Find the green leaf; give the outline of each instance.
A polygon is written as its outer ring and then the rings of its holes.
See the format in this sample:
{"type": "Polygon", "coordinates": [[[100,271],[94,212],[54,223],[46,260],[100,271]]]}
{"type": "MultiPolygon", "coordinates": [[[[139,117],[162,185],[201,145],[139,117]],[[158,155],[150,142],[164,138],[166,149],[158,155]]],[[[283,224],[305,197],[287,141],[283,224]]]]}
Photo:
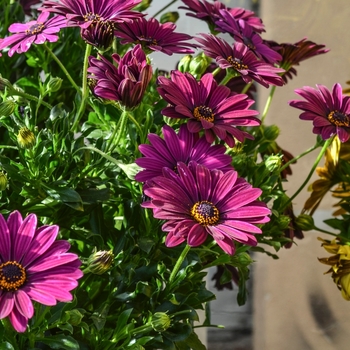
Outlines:
{"type": "Polygon", "coordinates": [[[8,342],[4,342],[0,343],[0,350],[14,350],[14,347],[8,342]]]}
{"type": "Polygon", "coordinates": [[[75,339],[70,336],[67,336],[63,334],[59,334],[61,335],[57,335],[49,337],[41,338],[37,338],[36,340],[43,343],[47,345],[52,349],[74,350],[78,350],[80,349],[79,345],[75,339]]]}
{"type": "Polygon", "coordinates": [[[76,210],[80,211],[84,211],[83,206],[82,200],[80,196],[77,192],[70,188],[50,188],[46,185],[45,191],[49,196],[56,200],[60,201],[76,210]]]}
{"type": "Polygon", "coordinates": [[[189,349],[202,350],[206,350],[206,348],[203,343],[199,339],[197,334],[193,332],[190,335],[184,342],[176,342],[177,347],[180,349],[189,349]],[[187,348],[183,348],[181,344],[182,344],[188,347],[187,348]]]}

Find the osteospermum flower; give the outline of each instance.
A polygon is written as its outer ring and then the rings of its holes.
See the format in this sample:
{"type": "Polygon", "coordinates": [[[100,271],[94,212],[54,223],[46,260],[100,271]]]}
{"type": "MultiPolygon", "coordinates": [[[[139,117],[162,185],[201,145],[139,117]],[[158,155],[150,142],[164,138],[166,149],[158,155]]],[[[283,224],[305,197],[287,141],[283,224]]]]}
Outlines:
{"type": "Polygon", "coordinates": [[[37,227],[37,217],[33,214],[28,215],[24,220],[18,211],[13,211],[6,221],[0,213],[0,319],[7,317],[17,332],[25,332],[29,319],[33,317],[34,312],[33,301],[49,306],[56,305],[57,301],[67,302],[72,301],[73,297],[70,291],[77,287],[77,279],[81,278],[83,274],[79,269],[81,263],[76,254],[68,253],[70,246],[68,242],[63,240],[55,241],[59,230],[58,225],[37,227]]]}
{"type": "Polygon", "coordinates": [[[295,92],[307,101],[293,100],[289,102],[290,106],[300,109],[304,111],[300,116],[300,120],[313,120],[313,133],[321,135],[322,139],[326,140],[337,134],[341,142],[346,142],[350,136],[350,96],[343,95],[341,86],[338,83],[333,86],[332,91],[328,90],[324,85],[316,85],[317,89],[306,86],[301,89],[296,89],[295,92]]]}
{"type": "Polygon", "coordinates": [[[206,138],[209,143],[214,143],[216,136],[223,140],[232,148],[235,143],[234,137],[242,143],[246,137],[252,139],[251,135],[243,131],[236,128],[236,126],[256,126],[260,125],[260,121],[255,117],[258,113],[257,111],[248,109],[255,101],[248,99],[248,95],[232,93],[230,89],[225,86],[218,85],[211,73],[205,74],[198,83],[191,74],[178,71],[171,71],[171,80],[164,77],[158,77],[159,86],[157,92],[171,105],[162,110],[163,115],[173,118],[189,118],[187,125],[189,131],[194,133],[204,130],[206,138]]]}
{"type": "Polygon", "coordinates": [[[55,16],[48,20],[50,13],[41,13],[37,19],[23,24],[21,23],[14,23],[8,28],[9,32],[14,34],[0,41],[0,50],[12,45],[12,46],[8,53],[10,57],[16,52],[20,54],[28,51],[32,44],[42,44],[47,41],[52,42],[56,42],[59,38],[57,34],[60,30],[62,28],[67,26],[65,17],[61,16],[55,16]]]}
{"type": "Polygon", "coordinates": [[[155,134],[149,134],[148,137],[150,144],[140,144],[139,149],[144,157],[136,159],[135,163],[144,169],[135,176],[136,181],[145,182],[157,176],[162,176],[162,170],[165,167],[175,170],[178,162],[187,164],[192,160],[205,166],[210,169],[218,169],[224,172],[233,169],[231,165],[231,157],[225,154],[226,148],[222,145],[210,145],[204,137],[199,138],[198,134],[189,132],[187,126],[182,124],[177,135],[171,127],[166,125],[162,128],[164,139],[155,134]]]}
{"type": "Polygon", "coordinates": [[[235,42],[232,46],[224,40],[213,35],[201,34],[202,38],[195,38],[201,44],[201,47],[206,55],[215,59],[218,64],[222,69],[231,68],[241,75],[242,78],[247,84],[253,80],[266,87],[270,84],[278,86],[282,86],[284,83],[282,79],[278,74],[284,72],[283,69],[275,67],[268,63],[259,60],[250,50],[246,45],[240,42],[235,42]]]}
{"type": "Polygon", "coordinates": [[[117,23],[134,19],[145,15],[138,12],[129,11],[143,0],[61,0],[53,1],[49,0],[43,2],[42,7],[38,10],[46,11],[65,16],[69,20],[72,25],[76,25],[82,28],[88,28],[93,23],[101,21],[110,21],[113,23],[117,23]]]}
{"type": "Polygon", "coordinates": [[[129,23],[123,23],[119,24],[115,33],[116,36],[122,39],[121,44],[127,44],[131,43],[140,44],[145,51],[150,53],[154,51],[159,51],[171,56],[174,53],[195,53],[190,47],[195,48],[195,45],[185,41],[192,39],[191,35],[180,33],[175,33],[176,25],[170,22],[162,24],[154,18],[147,19],[143,18],[139,18],[129,23]]]}
{"type": "Polygon", "coordinates": [[[148,84],[152,77],[152,70],[151,65],[147,64],[145,53],[142,50],[140,45],[136,45],[133,49],[129,51],[122,57],[117,54],[112,55],[113,60],[117,63],[118,67],[116,67],[104,57],[100,55],[100,59],[90,56],[89,59],[90,66],[87,71],[91,73],[88,78],[93,80],[93,91],[96,96],[106,99],[118,101],[127,108],[132,108],[138,105],[141,101],[148,84]]]}
{"type": "Polygon", "coordinates": [[[238,178],[237,172],[233,170],[224,173],[218,170],[210,170],[205,167],[194,162],[190,162],[188,166],[183,163],[178,163],[176,173],[168,168],[164,168],[164,176],[155,178],[147,182],[147,187],[144,191],[151,200],[142,204],[143,207],[153,209],[153,214],[156,219],[166,220],[162,227],[163,231],[168,232],[165,243],[169,248],[178,245],[185,241],[192,247],[199,246],[205,242],[209,234],[225,252],[232,255],[235,251],[234,241],[253,246],[258,243],[254,235],[261,233],[261,229],[254,225],[268,222],[270,211],[265,204],[257,200],[262,192],[259,188],[254,188],[242,178],[238,178]]]}

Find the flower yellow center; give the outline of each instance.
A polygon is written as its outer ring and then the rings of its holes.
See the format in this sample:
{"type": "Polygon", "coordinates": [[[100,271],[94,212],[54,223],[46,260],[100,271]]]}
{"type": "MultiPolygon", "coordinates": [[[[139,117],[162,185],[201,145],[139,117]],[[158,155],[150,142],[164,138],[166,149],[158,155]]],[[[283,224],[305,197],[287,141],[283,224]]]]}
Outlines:
{"type": "Polygon", "coordinates": [[[195,220],[200,224],[205,226],[210,225],[212,226],[217,224],[219,220],[219,211],[214,204],[208,201],[199,201],[201,202],[196,202],[191,209],[190,213],[194,220],[195,220]]]}
{"type": "Polygon", "coordinates": [[[327,118],[333,125],[343,127],[343,126],[348,127],[350,127],[350,122],[349,117],[347,114],[339,112],[339,111],[336,110],[329,113],[327,118]]]}
{"type": "Polygon", "coordinates": [[[30,28],[25,31],[27,35],[34,35],[39,33],[42,32],[42,31],[45,27],[46,26],[42,23],[37,23],[31,26],[30,27],[30,28]]]}
{"type": "Polygon", "coordinates": [[[97,14],[91,13],[91,12],[83,16],[85,21],[85,22],[92,21],[94,23],[99,22],[101,20],[101,16],[97,14]]]}
{"type": "Polygon", "coordinates": [[[196,106],[193,112],[193,115],[195,119],[201,121],[199,120],[204,119],[208,121],[209,122],[214,122],[214,116],[215,116],[211,108],[206,106],[198,106],[197,108],[196,106]]]}
{"type": "Polygon", "coordinates": [[[15,261],[8,261],[5,263],[0,264],[0,289],[7,291],[16,291],[25,283],[26,279],[26,272],[24,267],[20,264],[15,261]]]}
{"type": "Polygon", "coordinates": [[[251,49],[251,50],[255,50],[256,48],[256,47],[253,42],[250,38],[244,37],[243,40],[245,45],[251,49]]]}
{"type": "Polygon", "coordinates": [[[237,58],[232,58],[234,57],[230,56],[227,59],[227,61],[231,64],[234,69],[239,70],[244,70],[248,69],[248,65],[243,64],[241,60],[237,58]]]}

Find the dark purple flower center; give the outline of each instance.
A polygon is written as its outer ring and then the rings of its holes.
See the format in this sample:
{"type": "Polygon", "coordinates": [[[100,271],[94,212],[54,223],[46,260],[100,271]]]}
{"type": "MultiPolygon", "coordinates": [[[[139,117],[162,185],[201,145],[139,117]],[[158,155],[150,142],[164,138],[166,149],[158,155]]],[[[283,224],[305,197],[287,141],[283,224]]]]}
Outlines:
{"type": "Polygon", "coordinates": [[[82,17],[84,18],[85,22],[92,21],[94,23],[99,22],[101,20],[101,16],[97,14],[91,13],[91,12],[87,14],[82,17]]]}
{"type": "Polygon", "coordinates": [[[156,39],[152,37],[146,37],[142,35],[138,37],[141,39],[136,42],[139,43],[145,42],[149,45],[158,45],[158,43],[156,39]]]}
{"type": "Polygon", "coordinates": [[[26,279],[26,272],[24,267],[20,264],[15,261],[8,261],[5,263],[0,264],[0,289],[7,291],[16,291],[25,283],[26,279]]]}
{"type": "Polygon", "coordinates": [[[343,127],[350,127],[350,122],[349,117],[347,114],[339,112],[339,111],[336,110],[329,113],[327,118],[333,125],[343,127]]]}
{"type": "Polygon", "coordinates": [[[244,37],[243,40],[244,44],[252,50],[255,50],[256,48],[256,47],[251,39],[247,37],[244,37]]]}
{"type": "Polygon", "coordinates": [[[207,120],[209,122],[214,122],[214,118],[215,116],[211,108],[206,106],[197,106],[193,111],[193,115],[195,119],[199,121],[203,119],[207,120]]]}
{"type": "Polygon", "coordinates": [[[31,26],[26,31],[25,30],[26,34],[30,35],[34,35],[39,33],[42,32],[42,31],[45,27],[46,26],[42,23],[37,23],[31,26]]]}
{"type": "Polygon", "coordinates": [[[244,64],[243,63],[240,59],[229,56],[227,59],[227,61],[231,64],[234,69],[239,70],[244,70],[248,69],[248,66],[244,64]]]}
{"type": "Polygon", "coordinates": [[[193,206],[191,210],[191,215],[195,221],[196,221],[200,224],[205,226],[212,225],[210,226],[215,225],[218,223],[219,219],[219,211],[214,204],[208,201],[199,201],[201,202],[196,202],[193,206]]]}

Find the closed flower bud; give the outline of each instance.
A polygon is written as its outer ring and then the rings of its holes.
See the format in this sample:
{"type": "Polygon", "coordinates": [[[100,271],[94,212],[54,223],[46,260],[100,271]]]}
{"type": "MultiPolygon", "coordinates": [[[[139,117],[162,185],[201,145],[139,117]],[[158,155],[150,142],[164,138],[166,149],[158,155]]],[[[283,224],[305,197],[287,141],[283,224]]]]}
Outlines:
{"type": "Polygon", "coordinates": [[[6,189],[8,182],[6,174],[2,171],[0,171],[0,191],[4,191],[6,189]]]}
{"type": "Polygon", "coordinates": [[[66,315],[67,313],[69,316],[68,322],[73,326],[78,326],[81,322],[81,321],[84,316],[78,309],[74,309],[72,310],[66,311],[66,315]]]}
{"type": "Polygon", "coordinates": [[[57,92],[61,87],[63,79],[62,81],[62,79],[58,77],[55,77],[50,79],[47,85],[47,88],[49,92],[57,92]]]}
{"type": "Polygon", "coordinates": [[[190,65],[190,73],[196,77],[199,77],[203,75],[210,64],[211,62],[211,58],[208,58],[204,53],[200,53],[200,54],[196,56],[191,60],[190,65]]]}
{"type": "Polygon", "coordinates": [[[314,229],[314,220],[312,217],[312,216],[305,214],[300,214],[295,220],[295,225],[296,223],[297,227],[304,231],[308,231],[314,229]]]}
{"type": "Polygon", "coordinates": [[[181,60],[179,61],[177,69],[183,73],[188,72],[189,72],[190,68],[190,63],[193,57],[191,57],[193,56],[189,54],[184,56],[183,56],[181,60]]]}
{"type": "Polygon", "coordinates": [[[142,12],[147,9],[151,5],[152,1],[153,0],[142,0],[142,2],[137,5],[132,9],[135,11],[142,12]]]}
{"type": "Polygon", "coordinates": [[[6,89],[4,88],[13,89],[13,87],[9,80],[6,79],[0,76],[0,91],[4,91],[6,89]]]}
{"type": "Polygon", "coordinates": [[[272,125],[264,127],[264,136],[267,140],[272,141],[274,141],[278,136],[280,132],[280,131],[279,127],[275,125],[272,125]]]}
{"type": "Polygon", "coordinates": [[[16,106],[15,102],[11,100],[7,100],[0,103],[0,116],[7,116],[11,115],[14,111],[16,106]]]}
{"type": "Polygon", "coordinates": [[[175,11],[171,12],[168,12],[163,14],[160,19],[160,23],[165,23],[170,22],[174,23],[178,20],[179,16],[179,13],[175,11]]]}
{"type": "Polygon", "coordinates": [[[94,274],[101,275],[107,271],[108,271],[111,266],[113,263],[114,259],[114,255],[111,250],[109,251],[96,251],[96,249],[95,249],[88,259],[87,266],[88,264],[88,271],[94,274]]]}
{"type": "Polygon", "coordinates": [[[18,143],[21,148],[29,149],[33,147],[35,145],[36,139],[34,133],[26,127],[22,127],[19,131],[17,138],[18,143]]]}
{"type": "Polygon", "coordinates": [[[154,330],[158,332],[162,332],[167,330],[170,327],[171,323],[171,319],[166,313],[162,312],[156,312],[156,313],[152,315],[151,324],[154,330]]]}
{"type": "Polygon", "coordinates": [[[280,156],[276,155],[271,155],[270,157],[269,155],[265,161],[266,169],[267,167],[268,171],[273,172],[281,167],[282,161],[280,156]]]}

